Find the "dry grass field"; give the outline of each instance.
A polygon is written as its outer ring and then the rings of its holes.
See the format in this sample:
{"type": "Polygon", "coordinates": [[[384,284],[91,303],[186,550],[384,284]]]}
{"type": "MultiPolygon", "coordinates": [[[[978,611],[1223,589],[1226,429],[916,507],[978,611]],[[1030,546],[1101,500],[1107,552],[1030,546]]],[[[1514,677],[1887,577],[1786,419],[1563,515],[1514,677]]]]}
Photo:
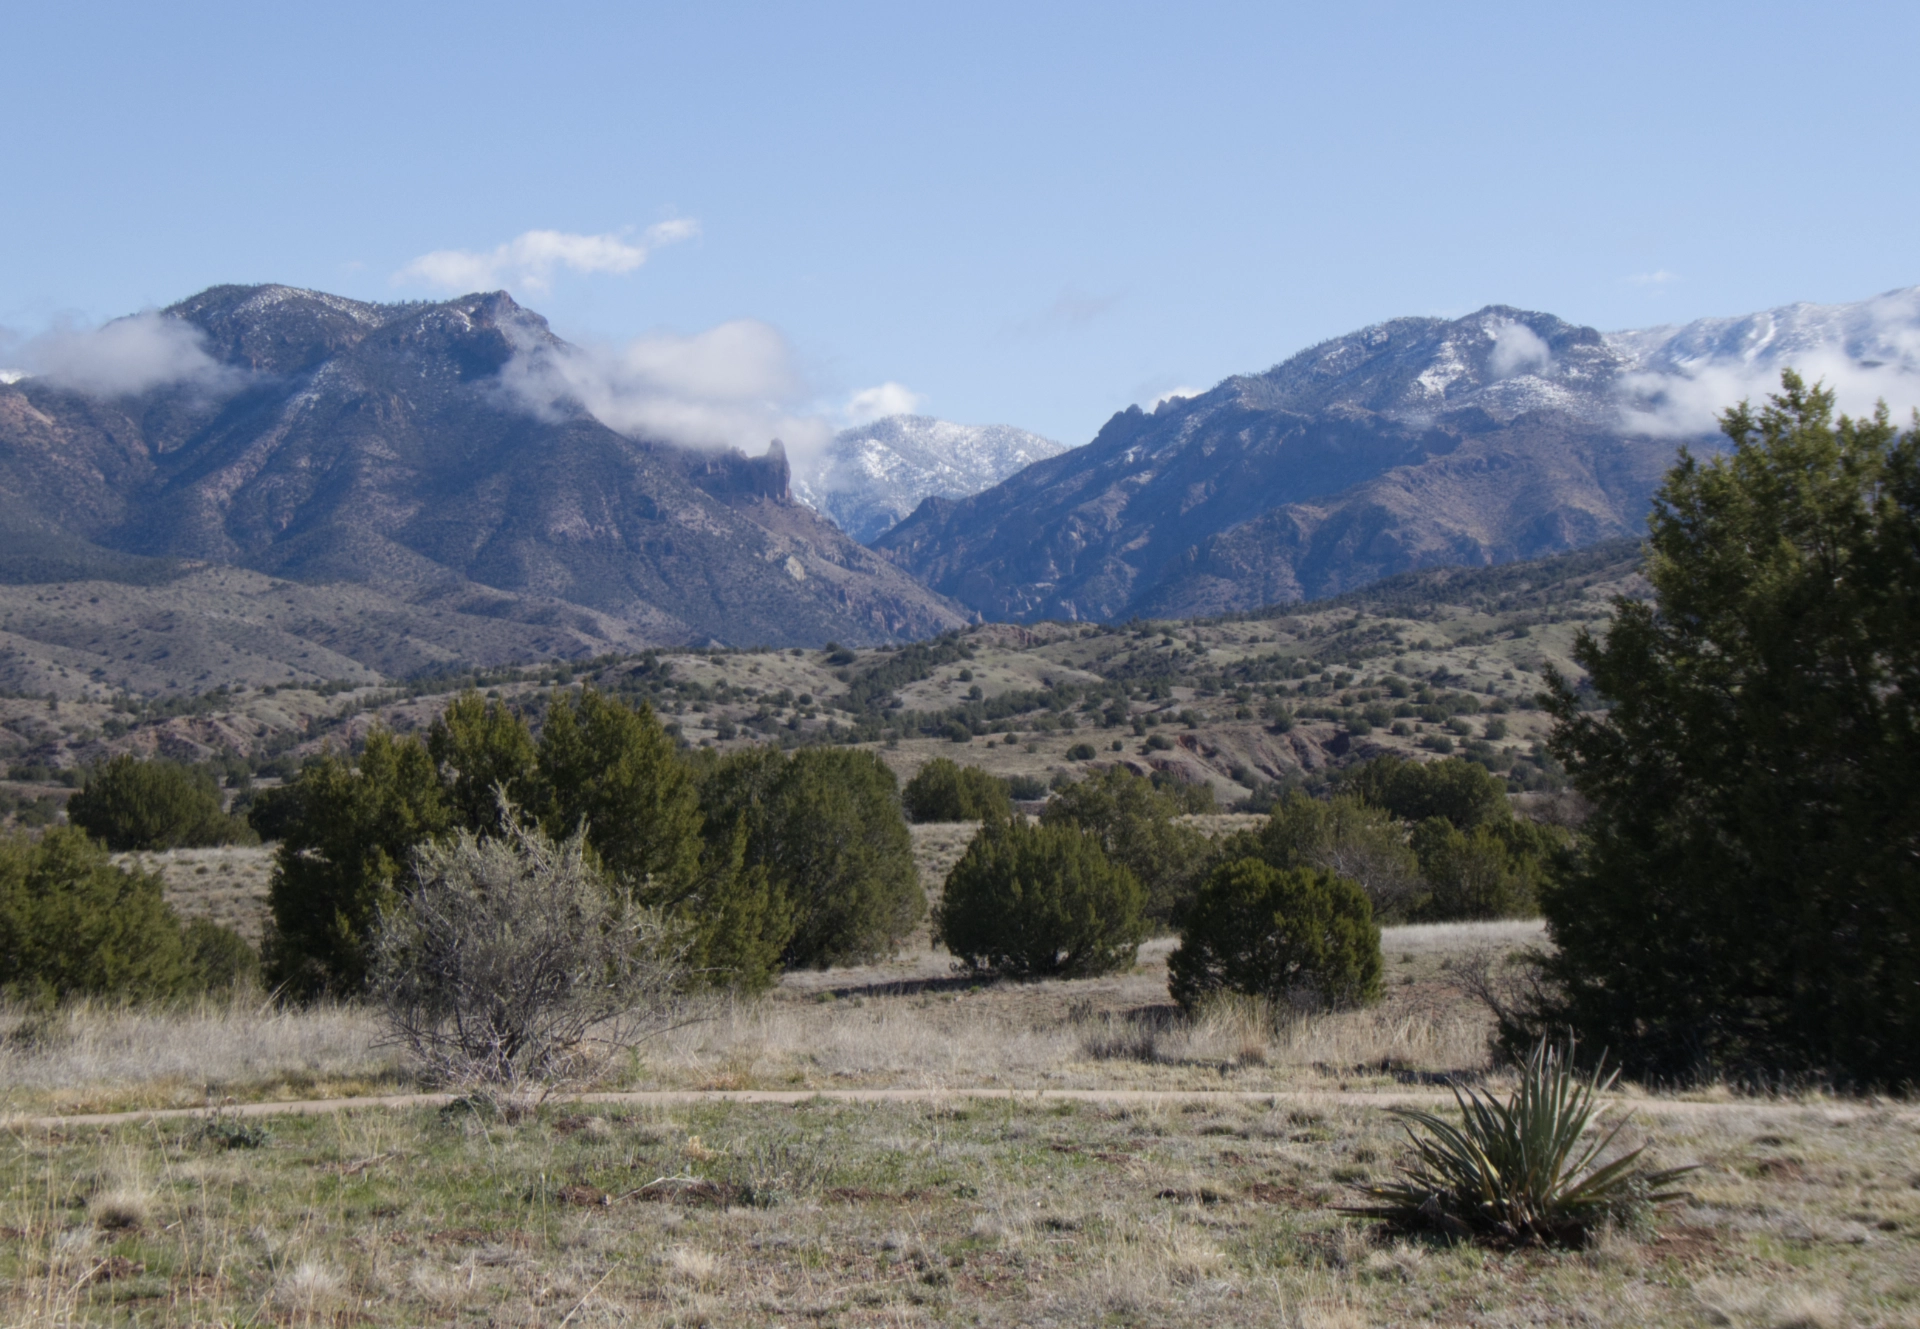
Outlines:
{"type": "Polygon", "coordinates": [[[166,899],[184,919],[205,918],[232,928],[258,946],[267,916],[267,893],[273,853],[265,847],[226,847],[115,854],[112,861],[122,867],[160,875],[166,899]]]}
{"type": "Polygon", "coordinates": [[[150,1119],[87,1127],[35,1124],[43,1113],[406,1092],[414,1083],[367,1013],[351,1008],[283,1012],[245,1001],[162,1014],[79,1008],[50,1020],[8,1016],[0,1056],[10,1128],[0,1175],[0,1319],[9,1324],[1058,1325],[1722,1325],[1772,1329],[1910,1325],[1920,1320],[1920,1116],[1911,1107],[1820,1098],[1755,1101],[1707,1090],[1677,1100],[1629,1092],[1632,1141],[1651,1138],[1661,1164],[1700,1162],[1691,1200],[1648,1228],[1607,1232],[1588,1250],[1499,1252],[1387,1234],[1335,1211],[1406,1154],[1380,1093],[1434,1095],[1443,1076],[1502,1084],[1487,1062],[1485,1020],[1448,979],[1471,956],[1536,944],[1537,924],[1388,929],[1389,995],[1375,1010],[1276,1022],[1241,1004],[1186,1021],[1165,1003],[1165,940],[1148,944],[1134,973],[1073,983],[978,984],[926,950],[871,967],[792,975],[759,1002],[722,1002],[598,1077],[599,1089],[797,1090],[798,1103],[636,1102],[349,1109],[324,1115],[150,1119]],[[942,1091],[983,1087],[1170,1091],[1154,1101],[971,1100],[942,1091]],[[842,1102],[805,1094],[888,1087],[934,1090],[924,1102],[842,1102]]]}

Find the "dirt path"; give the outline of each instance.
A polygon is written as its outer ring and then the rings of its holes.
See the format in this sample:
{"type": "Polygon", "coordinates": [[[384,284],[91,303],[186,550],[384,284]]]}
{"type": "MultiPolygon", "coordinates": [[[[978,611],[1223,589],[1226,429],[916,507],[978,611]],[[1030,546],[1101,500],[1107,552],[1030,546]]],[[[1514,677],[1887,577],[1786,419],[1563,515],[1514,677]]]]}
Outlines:
{"type": "MultiPolygon", "coordinates": [[[[1080,1089],[925,1088],[829,1090],[666,1090],[554,1094],[546,1103],[681,1106],[714,1103],[797,1105],[805,1103],[914,1103],[959,1100],[1007,1101],[1027,1104],[1086,1103],[1125,1105],[1201,1102],[1291,1104],[1320,1107],[1430,1107],[1451,1105],[1451,1096],[1428,1091],[1393,1092],[1080,1089]]],[[[215,1106],[13,1118],[4,1124],[17,1128],[49,1130],[219,1116],[252,1117],[319,1114],[357,1110],[445,1107],[457,1097],[446,1092],[401,1095],[246,1103],[215,1106]]],[[[1872,1101],[1850,1102],[1710,1101],[1609,1096],[1604,1104],[1659,1116],[1744,1112],[1767,1117],[1817,1112],[1834,1122],[1885,1114],[1901,1118],[1920,1117],[1920,1107],[1872,1101]]]]}

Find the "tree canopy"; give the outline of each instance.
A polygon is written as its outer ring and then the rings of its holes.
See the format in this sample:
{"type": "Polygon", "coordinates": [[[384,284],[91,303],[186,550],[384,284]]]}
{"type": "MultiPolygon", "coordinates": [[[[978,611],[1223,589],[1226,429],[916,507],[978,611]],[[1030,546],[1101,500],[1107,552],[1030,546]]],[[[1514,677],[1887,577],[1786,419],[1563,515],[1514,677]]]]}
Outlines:
{"type": "Polygon", "coordinates": [[[1554,750],[1594,809],[1581,865],[1543,901],[1556,951],[1545,967],[1557,995],[1532,1013],[1536,1023],[1568,1025],[1646,1075],[1815,1073],[1859,1083],[1911,1083],[1920,1076],[1920,534],[1920,429],[1900,435],[1883,409],[1870,419],[1835,418],[1833,393],[1785,373],[1781,392],[1756,412],[1744,403],[1721,421],[1732,450],[1705,462],[1684,451],[1656,497],[1645,571],[1653,600],[1621,599],[1605,636],[1581,635],[1574,652],[1604,710],[1565,678],[1553,682],[1554,750]]]}
{"type": "Polygon", "coordinates": [[[166,759],[144,760],[122,753],[93,771],[84,788],[68,800],[69,821],[105,843],[112,851],[157,850],[225,844],[250,835],[245,824],[225,814],[216,784],[211,776],[166,759]]]}

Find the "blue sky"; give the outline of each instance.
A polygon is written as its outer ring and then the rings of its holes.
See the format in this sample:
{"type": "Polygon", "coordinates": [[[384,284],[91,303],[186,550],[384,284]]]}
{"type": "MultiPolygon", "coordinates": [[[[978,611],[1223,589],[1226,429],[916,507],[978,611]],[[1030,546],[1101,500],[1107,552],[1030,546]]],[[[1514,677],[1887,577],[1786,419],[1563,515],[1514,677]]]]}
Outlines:
{"type": "Polygon", "coordinates": [[[0,160],[0,324],[18,337],[161,305],[218,282],[280,281],[380,301],[434,295],[469,275],[507,286],[569,338],[605,348],[698,346],[779,361],[744,389],[832,419],[862,389],[957,421],[1017,423],[1077,445],[1127,403],[1269,365],[1313,342],[1388,317],[1519,304],[1608,329],[1743,312],[1796,300],[1845,301],[1920,281],[1920,119],[1911,76],[1920,9],[1896,5],[786,5],[505,5],[11,5],[0,19],[0,92],[9,143],[0,160]],[[698,342],[720,324],[755,334],[698,342]],[[605,240],[522,241],[532,231],[605,240]]]}

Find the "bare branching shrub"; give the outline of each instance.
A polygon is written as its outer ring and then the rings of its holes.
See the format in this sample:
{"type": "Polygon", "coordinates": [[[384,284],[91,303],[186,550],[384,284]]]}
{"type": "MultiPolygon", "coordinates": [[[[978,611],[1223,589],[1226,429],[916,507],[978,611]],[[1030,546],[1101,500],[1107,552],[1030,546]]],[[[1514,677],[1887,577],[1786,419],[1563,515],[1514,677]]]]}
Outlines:
{"type": "Polygon", "coordinates": [[[1543,953],[1536,947],[1517,952],[1503,951],[1485,944],[1472,948],[1452,966],[1452,984],[1466,996],[1481,1004],[1495,1020],[1493,1038],[1496,1054],[1518,1062],[1531,1042],[1527,1032],[1540,1022],[1541,1012],[1550,1008],[1553,994],[1543,972],[1543,953]]]}
{"type": "Polygon", "coordinates": [[[657,912],[639,907],[627,889],[608,880],[587,858],[583,833],[558,844],[505,814],[503,837],[482,839],[464,831],[448,843],[426,845],[415,853],[416,888],[383,915],[375,940],[373,990],[390,1032],[422,1062],[428,1075],[441,1082],[503,1085],[568,1078],[580,1070],[589,1047],[610,1051],[631,1046],[671,1025],[680,976],[678,939],[657,912]]]}

